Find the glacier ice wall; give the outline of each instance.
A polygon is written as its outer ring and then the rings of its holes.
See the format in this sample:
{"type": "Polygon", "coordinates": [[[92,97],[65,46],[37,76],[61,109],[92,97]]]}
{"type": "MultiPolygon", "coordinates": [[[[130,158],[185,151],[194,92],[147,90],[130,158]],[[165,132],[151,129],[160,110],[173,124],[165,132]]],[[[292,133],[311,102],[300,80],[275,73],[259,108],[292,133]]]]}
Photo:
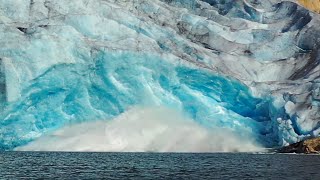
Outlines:
{"type": "Polygon", "coordinates": [[[18,0],[12,1],[0,0],[0,63],[1,67],[0,78],[0,149],[9,150],[20,146],[68,125],[97,120],[111,120],[134,106],[161,106],[182,111],[197,123],[208,129],[227,128],[240,135],[249,135],[266,147],[280,146],[314,136],[318,136],[320,132],[320,49],[320,17],[290,1],[260,0],[187,0],[157,0],[153,1],[143,0],[18,0]]]}

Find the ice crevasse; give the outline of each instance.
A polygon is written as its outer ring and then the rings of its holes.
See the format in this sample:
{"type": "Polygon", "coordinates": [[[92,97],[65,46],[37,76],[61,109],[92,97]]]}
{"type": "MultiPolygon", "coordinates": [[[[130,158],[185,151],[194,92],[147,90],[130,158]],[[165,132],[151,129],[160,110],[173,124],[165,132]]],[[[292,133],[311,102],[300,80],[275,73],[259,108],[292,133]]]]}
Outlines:
{"type": "Polygon", "coordinates": [[[11,150],[29,143],[41,137],[68,126],[86,122],[102,121],[111,122],[133,107],[163,107],[181,112],[198,126],[214,133],[218,129],[227,129],[239,136],[248,136],[264,147],[274,147],[296,142],[311,137],[320,136],[320,16],[311,12],[292,1],[256,0],[80,0],[0,0],[0,109],[0,150],[11,150]]]}

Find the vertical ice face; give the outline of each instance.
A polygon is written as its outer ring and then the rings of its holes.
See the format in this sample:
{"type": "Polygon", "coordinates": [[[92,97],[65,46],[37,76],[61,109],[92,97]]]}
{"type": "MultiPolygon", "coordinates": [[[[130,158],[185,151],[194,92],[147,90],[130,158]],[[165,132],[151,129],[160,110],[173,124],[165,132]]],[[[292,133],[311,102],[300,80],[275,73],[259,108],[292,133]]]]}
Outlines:
{"type": "Polygon", "coordinates": [[[268,99],[256,98],[252,96],[248,87],[236,80],[218,75],[213,74],[207,70],[201,70],[197,67],[179,63],[179,59],[167,57],[169,60],[153,55],[138,53],[102,51],[96,54],[90,64],[69,65],[63,64],[55,66],[33,80],[28,88],[24,90],[21,100],[8,107],[8,113],[5,120],[1,122],[1,130],[3,142],[6,148],[13,146],[15,142],[24,143],[21,139],[28,141],[46,132],[60,128],[68,124],[105,119],[110,119],[119,115],[134,105],[147,106],[165,106],[169,108],[184,111],[187,116],[207,128],[229,128],[243,135],[249,134],[269,145],[275,143],[277,139],[270,123],[269,110],[270,103],[268,99]]]}
{"type": "Polygon", "coordinates": [[[192,0],[188,1],[174,0],[158,0],[154,1],[140,0],[32,0],[8,1],[0,0],[0,92],[0,98],[2,110],[0,114],[0,149],[11,149],[25,144],[37,138],[68,125],[83,122],[99,120],[111,120],[134,106],[163,106],[181,111],[206,129],[229,128],[237,134],[250,136],[263,145],[269,147],[292,143],[311,136],[318,136],[320,132],[319,114],[320,100],[319,79],[320,75],[319,34],[320,36],[319,16],[289,1],[252,1],[192,0]]]}
{"type": "Polygon", "coordinates": [[[6,95],[7,94],[6,89],[6,79],[4,65],[2,59],[0,59],[0,108],[3,112],[3,109],[5,105],[7,100],[6,95]]]}

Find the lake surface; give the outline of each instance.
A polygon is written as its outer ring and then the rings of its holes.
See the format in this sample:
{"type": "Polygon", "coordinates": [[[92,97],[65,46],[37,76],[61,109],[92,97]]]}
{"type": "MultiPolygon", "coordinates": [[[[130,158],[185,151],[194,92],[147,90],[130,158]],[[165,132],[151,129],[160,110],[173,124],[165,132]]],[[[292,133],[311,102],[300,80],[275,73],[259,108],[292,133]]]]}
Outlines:
{"type": "Polygon", "coordinates": [[[56,178],[63,179],[316,179],[320,178],[320,155],[299,155],[277,154],[248,154],[236,153],[190,154],[168,153],[71,153],[49,152],[0,152],[0,179],[52,179],[56,178]]]}

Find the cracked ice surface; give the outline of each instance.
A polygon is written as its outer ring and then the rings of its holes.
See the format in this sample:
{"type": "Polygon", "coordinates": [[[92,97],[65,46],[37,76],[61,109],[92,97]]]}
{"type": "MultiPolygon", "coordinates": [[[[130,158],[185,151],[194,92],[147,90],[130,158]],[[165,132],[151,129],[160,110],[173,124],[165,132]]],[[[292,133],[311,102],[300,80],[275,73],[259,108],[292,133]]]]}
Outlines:
{"type": "Polygon", "coordinates": [[[237,134],[244,134],[254,138],[264,146],[271,147],[296,142],[310,136],[318,136],[320,132],[320,86],[319,82],[320,72],[320,39],[320,17],[290,1],[212,0],[153,0],[18,0],[12,1],[0,0],[0,37],[1,79],[0,149],[8,150],[25,144],[51,132],[71,124],[99,120],[111,120],[134,106],[163,106],[183,111],[186,115],[205,128],[229,128],[237,134]]]}

